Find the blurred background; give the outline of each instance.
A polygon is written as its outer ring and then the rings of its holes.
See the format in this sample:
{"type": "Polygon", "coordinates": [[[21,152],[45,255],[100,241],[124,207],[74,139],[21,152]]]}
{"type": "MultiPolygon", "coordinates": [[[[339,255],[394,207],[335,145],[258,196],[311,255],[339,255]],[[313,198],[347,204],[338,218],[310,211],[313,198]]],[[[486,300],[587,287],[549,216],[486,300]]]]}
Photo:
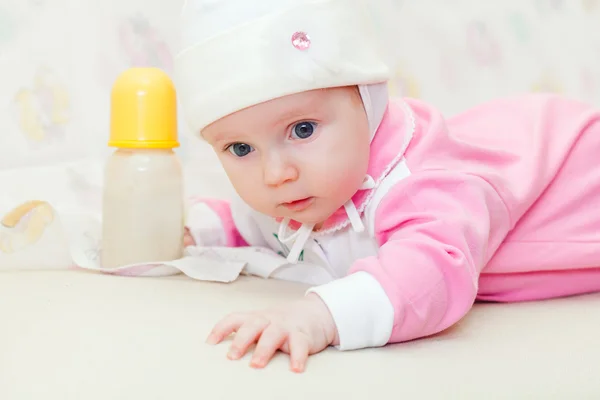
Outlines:
{"type": "MultiPolygon", "coordinates": [[[[177,38],[177,16],[184,0],[0,0],[0,186],[0,216],[22,203],[34,199],[46,200],[61,212],[100,212],[103,159],[108,153],[109,92],[113,81],[120,72],[131,66],[157,66],[171,73],[177,38]]],[[[402,56],[391,87],[393,95],[416,97],[432,103],[449,116],[479,102],[502,96],[526,92],[556,92],[600,105],[600,0],[405,0],[398,23],[402,33],[397,39],[397,48],[402,56]]],[[[185,166],[188,191],[211,196],[226,196],[231,190],[210,149],[191,136],[181,120],[181,147],[178,152],[185,166]]],[[[5,227],[0,227],[0,245],[3,235],[13,234],[5,227]]]]}

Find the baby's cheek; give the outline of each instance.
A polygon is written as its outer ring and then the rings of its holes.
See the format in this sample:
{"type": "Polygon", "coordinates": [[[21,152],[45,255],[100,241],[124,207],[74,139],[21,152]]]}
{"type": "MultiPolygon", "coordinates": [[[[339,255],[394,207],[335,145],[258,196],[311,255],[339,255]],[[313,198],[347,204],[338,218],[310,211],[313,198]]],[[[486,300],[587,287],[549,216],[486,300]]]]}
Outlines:
{"type": "Polygon", "coordinates": [[[332,198],[343,197],[347,197],[353,195],[357,190],[364,176],[351,165],[347,165],[336,168],[330,168],[322,172],[317,175],[320,181],[320,185],[323,193],[332,198]]]}
{"type": "Polygon", "coordinates": [[[347,192],[353,195],[359,188],[364,178],[364,173],[360,172],[356,167],[349,165],[344,174],[340,177],[341,185],[345,188],[347,192]]]}
{"type": "Polygon", "coordinates": [[[256,179],[255,174],[251,168],[246,169],[240,168],[229,168],[225,166],[225,171],[232,185],[238,194],[247,202],[246,198],[250,198],[253,194],[257,192],[260,185],[261,181],[256,179]]]}

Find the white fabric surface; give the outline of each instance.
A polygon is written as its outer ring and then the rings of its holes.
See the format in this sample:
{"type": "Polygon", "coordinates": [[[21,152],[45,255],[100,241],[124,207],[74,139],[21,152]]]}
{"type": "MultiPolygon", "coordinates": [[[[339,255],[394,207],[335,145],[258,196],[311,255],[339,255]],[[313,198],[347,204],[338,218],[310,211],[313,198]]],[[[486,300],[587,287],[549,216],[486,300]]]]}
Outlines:
{"type": "Polygon", "coordinates": [[[0,272],[0,313],[2,320],[0,331],[0,399],[14,400],[37,399],[51,400],[258,399],[364,399],[370,396],[380,399],[574,399],[600,399],[598,372],[600,325],[600,294],[543,302],[508,305],[479,305],[455,328],[433,338],[377,349],[343,352],[332,349],[310,358],[306,374],[297,375],[288,371],[288,358],[281,353],[264,371],[251,370],[248,357],[235,363],[226,359],[226,345],[211,347],[204,344],[204,339],[215,321],[229,312],[267,306],[302,295],[305,286],[290,283],[244,278],[228,285],[199,282],[182,277],[160,278],[124,278],[85,272],[56,271],[29,273],[0,272]]]}

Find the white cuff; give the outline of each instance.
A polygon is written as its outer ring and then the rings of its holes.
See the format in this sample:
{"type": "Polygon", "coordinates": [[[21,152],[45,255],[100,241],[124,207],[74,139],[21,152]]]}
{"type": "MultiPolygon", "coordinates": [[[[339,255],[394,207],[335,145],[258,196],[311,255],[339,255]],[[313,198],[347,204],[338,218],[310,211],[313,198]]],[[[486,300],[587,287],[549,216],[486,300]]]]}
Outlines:
{"type": "Polygon", "coordinates": [[[224,247],[227,243],[227,238],[219,215],[205,203],[200,202],[191,206],[188,210],[185,226],[188,228],[197,246],[210,247],[224,247]]]}
{"type": "Polygon", "coordinates": [[[352,350],[371,347],[379,347],[387,344],[392,332],[394,320],[394,309],[386,293],[379,283],[371,274],[361,271],[324,285],[309,289],[306,293],[315,293],[322,299],[329,309],[337,328],[340,342],[338,349],[343,350],[352,350]]]}

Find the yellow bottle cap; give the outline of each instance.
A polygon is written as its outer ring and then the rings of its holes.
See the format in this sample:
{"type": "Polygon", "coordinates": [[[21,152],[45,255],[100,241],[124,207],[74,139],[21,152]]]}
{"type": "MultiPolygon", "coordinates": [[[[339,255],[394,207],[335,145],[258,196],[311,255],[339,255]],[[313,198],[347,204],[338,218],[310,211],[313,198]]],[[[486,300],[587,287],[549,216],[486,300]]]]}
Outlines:
{"type": "Polygon", "coordinates": [[[110,136],[108,145],[112,147],[124,148],[167,149],[179,146],[177,131],[177,114],[176,93],[173,83],[167,74],[158,68],[132,68],[123,72],[116,80],[113,86],[111,95],[110,136]]]}

